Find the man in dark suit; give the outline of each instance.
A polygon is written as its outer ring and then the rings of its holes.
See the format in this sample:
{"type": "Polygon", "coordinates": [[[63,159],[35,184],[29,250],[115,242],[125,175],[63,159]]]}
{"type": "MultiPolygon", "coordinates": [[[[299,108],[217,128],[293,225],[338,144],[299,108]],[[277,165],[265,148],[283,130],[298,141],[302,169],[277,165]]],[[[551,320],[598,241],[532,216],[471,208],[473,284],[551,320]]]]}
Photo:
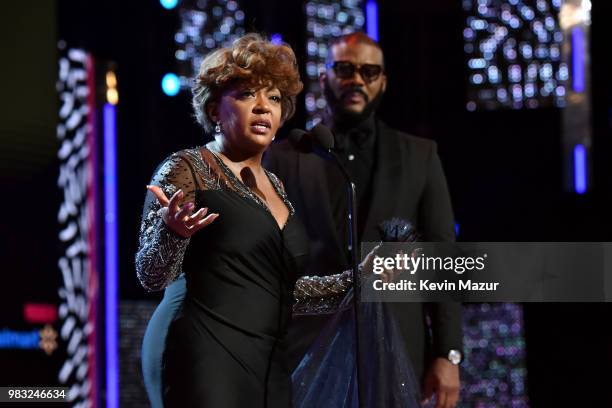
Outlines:
{"type": "MultiPolygon", "coordinates": [[[[381,226],[384,221],[411,222],[425,241],[454,241],[454,225],[450,198],[435,142],[402,133],[387,126],[374,116],[388,82],[384,72],[383,53],[379,45],[362,32],[341,36],[330,45],[326,72],[321,75],[321,84],[329,106],[326,124],[332,128],[340,157],[356,185],[358,197],[358,242],[375,242],[386,239],[381,226]]],[[[266,158],[267,167],[283,180],[289,197],[306,227],[311,243],[310,261],[306,274],[311,275],[326,275],[349,269],[347,234],[347,205],[343,178],[335,166],[315,155],[299,153],[285,140],[273,145],[266,158]]],[[[462,311],[460,303],[391,303],[417,376],[422,380],[424,398],[429,399],[435,392],[438,408],[453,408],[459,398],[459,367],[462,345],[462,311]]],[[[294,368],[319,332],[326,317],[303,316],[296,318],[290,328],[288,341],[294,368]]]]}

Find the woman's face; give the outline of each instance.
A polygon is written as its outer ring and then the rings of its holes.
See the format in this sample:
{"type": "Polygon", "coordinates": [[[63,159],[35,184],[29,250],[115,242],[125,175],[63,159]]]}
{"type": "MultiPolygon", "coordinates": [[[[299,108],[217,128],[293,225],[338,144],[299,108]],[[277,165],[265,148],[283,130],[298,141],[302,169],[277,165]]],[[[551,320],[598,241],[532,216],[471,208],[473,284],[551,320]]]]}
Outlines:
{"type": "Polygon", "coordinates": [[[277,88],[271,87],[256,89],[242,86],[226,90],[220,99],[213,120],[220,122],[222,131],[228,143],[234,148],[260,151],[266,148],[272,141],[281,123],[281,93],[277,88]]]}

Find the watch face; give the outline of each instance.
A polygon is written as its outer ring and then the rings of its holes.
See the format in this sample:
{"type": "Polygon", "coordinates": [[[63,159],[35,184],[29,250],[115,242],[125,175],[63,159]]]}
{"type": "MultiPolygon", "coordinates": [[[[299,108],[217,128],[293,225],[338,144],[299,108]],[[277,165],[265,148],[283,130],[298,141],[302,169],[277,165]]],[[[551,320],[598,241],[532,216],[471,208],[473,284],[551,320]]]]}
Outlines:
{"type": "Polygon", "coordinates": [[[461,360],[462,356],[460,351],[456,350],[450,350],[448,354],[448,359],[452,364],[457,365],[461,362],[461,360]]]}

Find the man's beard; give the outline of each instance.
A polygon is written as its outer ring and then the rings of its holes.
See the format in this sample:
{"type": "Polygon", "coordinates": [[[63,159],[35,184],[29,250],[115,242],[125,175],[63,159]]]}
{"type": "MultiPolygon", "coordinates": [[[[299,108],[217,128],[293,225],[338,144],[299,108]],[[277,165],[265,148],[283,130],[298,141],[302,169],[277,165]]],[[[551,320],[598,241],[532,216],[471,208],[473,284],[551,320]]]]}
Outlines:
{"type": "Polygon", "coordinates": [[[366,104],[364,108],[360,113],[345,109],[340,98],[337,98],[331,88],[328,80],[327,79],[324,89],[324,95],[331,111],[333,118],[334,127],[341,129],[347,129],[355,127],[359,124],[367,119],[377,110],[381,103],[384,92],[382,88],[377,95],[370,101],[367,96],[360,87],[354,87],[344,90],[342,94],[345,94],[351,92],[357,92],[361,93],[365,100],[366,104]]]}

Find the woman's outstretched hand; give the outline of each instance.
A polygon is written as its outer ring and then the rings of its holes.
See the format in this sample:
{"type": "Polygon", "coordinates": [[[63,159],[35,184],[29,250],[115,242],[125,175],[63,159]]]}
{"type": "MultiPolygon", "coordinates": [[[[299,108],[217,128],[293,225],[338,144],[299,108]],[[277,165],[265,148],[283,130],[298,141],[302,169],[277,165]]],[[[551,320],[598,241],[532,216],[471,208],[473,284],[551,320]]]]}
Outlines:
{"type": "Polygon", "coordinates": [[[163,220],[167,227],[177,234],[185,238],[190,237],[198,231],[211,224],[215,219],[219,217],[218,213],[207,214],[208,208],[203,208],[192,214],[195,204],[190,202],[186,203],[180,208],[179,203],[183,198],[184,194],[180,188],[169,200],[161,188],[157,186],[150,185],[146,188],[155,195],[162,207],[161,211],[163,220]]]}

